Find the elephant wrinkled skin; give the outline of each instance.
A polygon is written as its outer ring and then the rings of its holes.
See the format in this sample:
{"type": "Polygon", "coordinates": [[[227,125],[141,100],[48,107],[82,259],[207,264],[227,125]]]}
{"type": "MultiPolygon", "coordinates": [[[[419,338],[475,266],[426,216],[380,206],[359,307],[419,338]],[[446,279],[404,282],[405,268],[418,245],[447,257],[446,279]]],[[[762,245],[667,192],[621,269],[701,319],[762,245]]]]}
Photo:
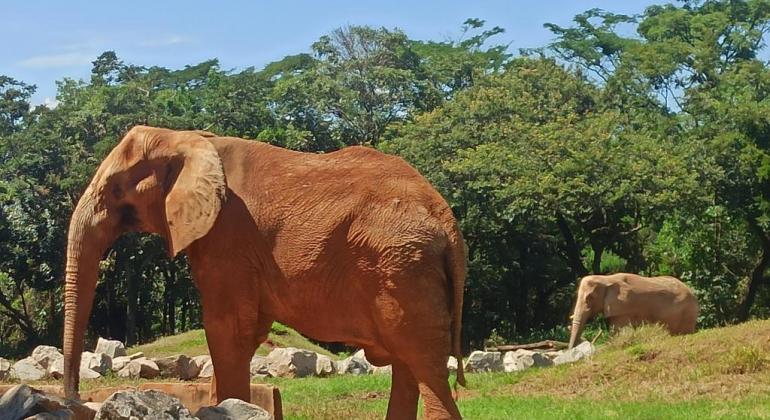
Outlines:
{"type": "Polygon", "coordinates": [[[689,287],[676,278],[667,276],[655,277],[644,277],[634,274],[618,273],[611,275],[590,275],[582,278],[578,290],[578,296],[573,315],[569,348],[573,348],[580,338],[586,323],[597,314],[602,313],[612,327],[616,329],[628,325],[636,326],[646,323],[660,323],[672,334],[687,334],[695,331],[699,308],[696,298],[689,287]]]}
{"type": "MultiPolygon", "coordinates": [[[[204,325],[214,368],[211,397],[214,403],[230,398],[249,399],[249,362],[259,344],[264,341],[274,320],[278,320],[317,340],[348,343],[365,349],[367,357],[374,365],[393,364],[393,377],[387,418],[416,418],[418,397],[422,395],[427,418],[460,418],[448,384],[447,358],[451,354],[459,359],[461,314],[466,265],[463,239],[448,204],[420,174],[401,159],[364,147],[352,147],[328,154],[299,153],[257,142],[196,131],[179,131],[141,126],[133,127],[103,161],[72,215],[68,239],[65,295],[64,370],[66,396],[78,396],[78,367],[102,254],[121,233],[131,231],[158,233],[166,239],[170,256],[186,251],[202,300],[204,325]]],[[[458,365],[458,383],[465,381],[458,365]]]]}

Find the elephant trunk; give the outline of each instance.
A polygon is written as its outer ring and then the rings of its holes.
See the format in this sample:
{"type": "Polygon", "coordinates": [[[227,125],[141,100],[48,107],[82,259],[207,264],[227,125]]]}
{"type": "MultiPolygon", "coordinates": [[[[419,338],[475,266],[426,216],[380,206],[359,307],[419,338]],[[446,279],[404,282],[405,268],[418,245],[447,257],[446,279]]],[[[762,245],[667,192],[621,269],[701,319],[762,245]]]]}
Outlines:
{"type": "Polygon", "coordinates": [[[572,318],[571,331],[568,349],[573,348],[577,343],[581,336],[584,328],[588,319],[588,312],[580,309],[576,308],[572,318]]]}
{"type": "Polygon", "coordinates": [[[92,306],[97,282],[99,262],[104,251],[113,239],[106,229],[106,212],[98,210],[89,188],[81,199],[73,214],[68,235],[66,272],[63,345],[64,359],[64,391],[67,398],[78,399],[79,370],[85,332],[92,306]]]}

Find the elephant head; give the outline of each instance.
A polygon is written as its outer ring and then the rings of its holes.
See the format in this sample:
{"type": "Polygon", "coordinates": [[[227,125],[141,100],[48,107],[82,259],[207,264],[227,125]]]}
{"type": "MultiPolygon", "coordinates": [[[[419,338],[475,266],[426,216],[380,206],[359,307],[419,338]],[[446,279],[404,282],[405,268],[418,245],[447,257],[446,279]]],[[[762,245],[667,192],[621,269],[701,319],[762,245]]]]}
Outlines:
{"type": "Polygon", "coordinates": [[[64,387],[67,398],[78,398],[79,368],[85,332],[93,301],[98,274],[99,261],[106,249],[124,232],[137,231],[160,234],[166,239],[168,252],[172,257],[210,230],[224,202],[226,187],[222,164],[215,148],[206,138],[214,135],[195,131],[179,132],[163,129],[138,126],[130,130],[102,163],[78,203],[71,218],[68,235],[65,294],[65,314],[63,344],[64,356],[64,387]]]}
{"type": "Polygon", "coordinates": [[[580,337],[587,322],[596,315],[605,311],[606,301],[608,294],[609,285],[592,276],[586,276],[581,281],[578,290],[577,302],[572,316],[571,335],[570,334],[569,348],[574,347],[580,337]]]}

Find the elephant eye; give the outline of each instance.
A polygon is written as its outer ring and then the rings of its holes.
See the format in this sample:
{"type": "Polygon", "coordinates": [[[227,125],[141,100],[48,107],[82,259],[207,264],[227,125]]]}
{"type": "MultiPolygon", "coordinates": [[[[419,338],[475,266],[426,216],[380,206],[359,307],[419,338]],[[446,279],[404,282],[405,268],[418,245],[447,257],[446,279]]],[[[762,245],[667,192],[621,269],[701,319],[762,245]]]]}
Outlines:
{"type": "Polygon", "coordinates": [[[116,199],[120,199],[124,197],[124,192],[122,188],[119,184],[115,183],[112,187],[111,190],[112,194],[116,199]]]}
{"type": "Polygon", "coordinates": [[[139,221],[135,207],[131,205],[124,205],[118,208],[120,219],[120,223],[125,227],[133,227],[137,225],[139,221]]]}

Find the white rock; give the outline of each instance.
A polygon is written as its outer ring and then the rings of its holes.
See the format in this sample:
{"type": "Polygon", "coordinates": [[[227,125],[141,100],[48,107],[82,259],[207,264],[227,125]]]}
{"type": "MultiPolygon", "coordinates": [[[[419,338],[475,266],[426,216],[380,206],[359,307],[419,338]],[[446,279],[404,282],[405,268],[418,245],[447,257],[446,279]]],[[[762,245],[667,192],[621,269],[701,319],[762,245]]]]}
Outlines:
{"type": "Polygon", "coordinates": [[[10,378],[11,376],[11,369],[12,369],[10,361],[0,357],[0,380],[6,380],[10,378]]]}
{"type": "MultiPolygon", "coordinates": [[[[208,356],[204,356],[207,357],[207,358],[203,364],[199,373],[199,378],[209,378],[213,377],[214,372],[213,363],[210,357],[208,356]]],[[[203,356],[199,356],[197,357],[201,357],[203,356]]]]}
{"type": "Polygon", "coordinates": [[[201,370],[196,363],[186,355],[175,355],[153,360],[160,370],[160,377],[175,378],[185,380],[190,380],[196,378],[201,370]]]}
{"type": "Polygon", "coordinates": [[[287,348],[276,348],[271,351],[266,358],[269,374],[274,377],[305,377],[314,375],[316,370],[317,356],[315,352],[289,347],[287,348]]]}
{"type": "Polygon", "coordinates": [[[47,370],[48,376],[55,379],[62,379],[64,371],[63,366],[63,358],[61,359],[57,359],[50,363],[47,370]]]}
{"type": "Polygon", "coordinates": [[[125,347],[123,343],[117,340],[110,340],[99,337],[97,343],[94,353],[103,353],[107,355],[111,358],[127,355],[125,347]]]}
{"type": "Polygon", "coordinates": [[[117,377],[138,378],[152,379],[156,377],[160,374],[160,370],[155,362],[143,357],[131,361],[117,373],[117,377]]]}
{"type": "Polygon", "coordinates": [[[81,365],[81,369],[79,371],[79,375],[80,379],[87,379],[85,380],[97,379],[103,376],[99,373],[91,369],[83,368],[81,365]]]}
{"type": "Polygon", "coordinates": [[[44,378],[46,374],[46,370],[30,357],[22,359],[13,364],[12,369],[12,376],[22,381],[36,381],[44,378]]]}
{"type": "Polygon", "coordinates": [[[371,373],[373,369],[371,364],[364,358],[352,356],[345,359],[335,362],[335,369],[337,373],[342,374],[362,375],[371,373]]]}
{"type": "Polygon", "coordinates": [[[543,367],[552,365],[553,363],[550,358],[545,357],[542,353],[523,349],[521,349],[514,351],[506,352],[503,357],[504,372],[512,372],[524,370],[534,366],[535,367],[543,367]]]}
{"type": "Polygon", "coordinates": [[[269,420],[274,418],[266,410],[256,405],[248,403],[238,399],[226,399],[215,407],[202,407],[196,412],[195,416],[201,420],[224,420],[228,419],[269,420]]]}
{"type": "Polygon", "coordinates": [[[589,357],[595,353],[595,347],[589,342],[586,341],[571,349],[562,351],[560,355],[556,357],[553,361],[554,364],[557,365],[568,363],[572,363],[585,358],[589,357]]]}
{"type": "Polygon", "coordinates": [[[108,370],[110,370],[112,364],[112,360],[108,355],[101,353],[83,352],[81,358],[80,369],[90,369],[102,375],[106,374],[108,370]]]}
{"type": "Polygon", "coordinates": [[[473,351],[466,362],[464,368],[466,372],[499,372],[503,371],[503,367],[502,356],[500,352],[473,351]]]}
{"type": "Polygon", "coordinates": [[[112,359],[112,364],[111,369],[115,372],[119,371],[127,365],[132,359],[128,356],[120,356],[112,359]]]}
{"type": "Polygon", "coordinates": [[[447,367],[449,371],[453,372],[457,371],[458,366],[458,362],[456,358],[450,355],[447,361],[447,367]]]}
{"type": "Polygon", "coordinates": [[[269,376],[269,370],[268,363],[266,357],[254,355],[250,362],[250,372],[251,378],[264,377],[269,376]]]}
{"type": "Polygon", "coordinates": [[[330,357],[325,355],[317,354],[316,370],[315,374],[320,377],[325,377],[333,374],[336,372],[335,365],[333,361],[330,357]]]}
{"type": "Polygon", "coordinates": [[[149,390],[143,391],[134,390],[130,391],[119,391],[114,393],[103,402],[94,420],[102,420],[157,419],[168,419],[193,420],[194,418],[178,399],[156,390],[149,390]]]}
{"type": "Polygon", "coordinates": [[[392,374],[392,365],[388,365],[384,366],[373,366],[372,370],[372,374],[384,374],[388,375],[392,374]]]}
{"type": "Polygon", "coordinates": [[[59,352],[57,348],[52,346],[41,345],[36,347],[31,354],[30,358],[34,359],[40,366],[46,369],[55,361],[60,359],[63,360],[63,355],[59,352]]]}

